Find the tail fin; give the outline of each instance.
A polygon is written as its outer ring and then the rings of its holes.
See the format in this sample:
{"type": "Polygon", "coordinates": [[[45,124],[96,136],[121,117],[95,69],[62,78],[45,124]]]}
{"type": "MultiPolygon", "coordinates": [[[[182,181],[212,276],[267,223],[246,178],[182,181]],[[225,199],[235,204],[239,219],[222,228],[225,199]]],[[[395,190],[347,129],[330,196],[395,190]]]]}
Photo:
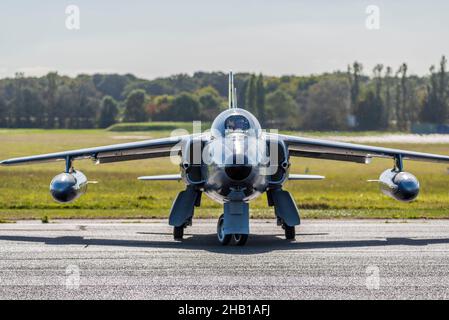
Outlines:
{"type": "Polygon", "coordinates": [[[234,87],[234,75],[232,71],[229,74],[229,98],[228,96],[229,102],[228,100],[229,105],[229,109],[236,108],[237,108],[237,103],[236,98],[237,100],[236,93],[237,92],[236,89],[234,87]]]}

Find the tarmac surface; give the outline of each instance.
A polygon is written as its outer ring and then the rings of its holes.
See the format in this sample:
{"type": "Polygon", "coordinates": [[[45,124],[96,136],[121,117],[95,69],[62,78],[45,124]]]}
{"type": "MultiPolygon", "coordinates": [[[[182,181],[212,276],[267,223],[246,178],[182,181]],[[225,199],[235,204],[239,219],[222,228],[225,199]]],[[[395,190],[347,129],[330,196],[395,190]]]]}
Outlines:
{"type": "Polygon", "coordinates": [[[398,221],[390,220],[303,220],[303,224],[298,228],[296,241],[290,242],[283,239],[283,230],[272,220],[251,220],[251,237],[245,247],[222,246],[216,241],[216,220],[195,220],[193,226],[187,229],[185,238],[181,243],[172,240],[172,230],[165,220],[125,221],[72,220],[43,224],[39,221],[23,221],[13,224],[0,224],[0,299],[411,299],[432,298],[445,299],[449,297],[449,220],[419,220],[398,221]]]}

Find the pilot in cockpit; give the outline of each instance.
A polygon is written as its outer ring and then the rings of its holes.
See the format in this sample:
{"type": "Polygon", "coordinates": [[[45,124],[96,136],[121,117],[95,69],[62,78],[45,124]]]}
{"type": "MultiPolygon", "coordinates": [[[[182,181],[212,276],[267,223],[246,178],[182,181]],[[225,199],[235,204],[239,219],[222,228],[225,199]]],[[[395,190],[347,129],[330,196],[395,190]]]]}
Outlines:
{"type": "Polygon", "coordinates": [[[225,133],[246,132],[250,129],[250,124],[247,118],[241,115],[232,115],[225,120],[225,133]]]}

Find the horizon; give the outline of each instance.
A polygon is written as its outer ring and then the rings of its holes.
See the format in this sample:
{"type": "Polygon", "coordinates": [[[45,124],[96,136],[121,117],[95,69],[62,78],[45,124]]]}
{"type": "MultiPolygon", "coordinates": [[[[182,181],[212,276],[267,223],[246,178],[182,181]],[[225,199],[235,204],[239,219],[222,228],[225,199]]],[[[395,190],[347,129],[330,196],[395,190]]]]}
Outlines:
{"type": "MultiPolygon", "coordinates": [[[[163,76],[158,76],[151,78],[141,77],[133,73],[127,72],[122,73],[112,72],[79,73],[74,75],[60,73],[58,70],[50,70],[42,75],[27,75],[24,71],[22,75],[26,78],[40,78],[44,77],[50,73],[55,73],[61,77],[65,77],[74,78],[85,75],[90,77],[96,74],[107,75],[115,75],[124,76],[128,75],[133,76],[140,80],[151,81],[167,78],[180,75],[186,75],[192,78],[197,73],[209,73],[207,74],[221,73],[227,75],[232,71],[234,75],[249,74],[261,74],[265,77],[281,78],[282,77],[308,77],[319,76],[327,74],[347,73],[347,70],[343,70],[325,71],[320,73],[300,74],[281,74],[279,75],[265,74],[261,72],[257,73],[253,72],[228,70],[230,71],[215,70],[209,71],[199,70],[191,72],[179,72],[163,76]]],[[[421,75],[421,74],[408,73],[407,77],[430,77],[430,72],[425,73],[421,75]]],[[[361,76],[373,78],[373,75],[366,72],[363,62],[357,61],[363,65],[363,71],[361,72],[361,76]]],[[[2,80],[15,79],[15,75],[0,78],[0,82],[2,80]]],[[[438,72],[438,62],[433,64],[436,68],[438,72]]]]}

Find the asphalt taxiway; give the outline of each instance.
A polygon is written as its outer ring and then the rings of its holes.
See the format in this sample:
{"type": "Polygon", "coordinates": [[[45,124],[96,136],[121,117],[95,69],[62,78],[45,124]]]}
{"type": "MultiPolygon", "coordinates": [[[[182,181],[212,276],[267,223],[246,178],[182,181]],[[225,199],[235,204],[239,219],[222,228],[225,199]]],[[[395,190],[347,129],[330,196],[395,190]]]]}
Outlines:
{"type": "Polygon", "coordinates": [[[77,220],[60,221],[47,224],[36,221],[22,221],[12,224],[0,224],[0,299],[242,299],[390,299],[449,298],[449,221],[443,220],[348,220],[304,220],[297,232],[297,240],[293,242],[284,241],[282,229],[272,220],[251,220],[251,237],[245,247],[221,246],[216,239],[216,220],[194,220],[194,225],[186,230],[185,241],[177,242],[172,239],[172,230],[165,220],[121,221],[77,220]]]}

